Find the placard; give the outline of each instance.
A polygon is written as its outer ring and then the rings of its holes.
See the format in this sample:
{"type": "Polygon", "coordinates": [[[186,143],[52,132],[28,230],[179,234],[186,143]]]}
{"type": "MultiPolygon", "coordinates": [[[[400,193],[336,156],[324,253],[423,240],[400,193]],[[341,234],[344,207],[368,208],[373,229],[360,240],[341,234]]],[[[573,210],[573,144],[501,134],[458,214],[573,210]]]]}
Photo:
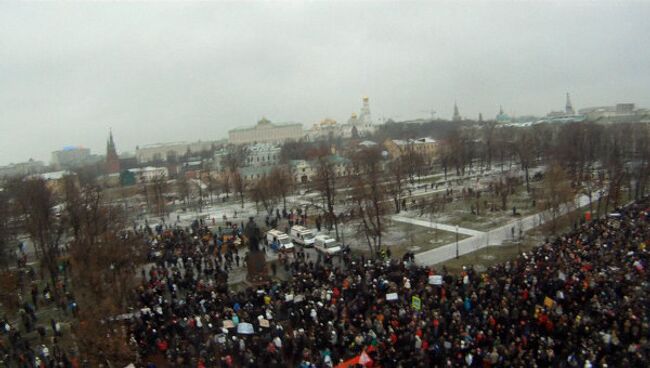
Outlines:
{"type": "Polygon", "coordinates": [[[242,322],[238,324],[237,328],[237,332],[241,334],[254,334],[254,332],[253,325],[249,323],[245,322],[242,322]]]}
{"type": "Polygon", "coordinates": [[[442,285],[443,281],[442,275],[430,275],[428,279],[428,283],[431,285],[442,285]]]}
{"type": "Polygon", "coordinates": [[[266,319],[261,319],[260,318],[259,323],[261,327],[269,328],[270,326],[270,324],[268,320],[266,319]]]}
{"type": "Polygon", "coordinates": [[[228,329],[233,328],[235,327],[234,322],[231,320],[224,320],[223,323],[223,327],[228,329]]]}
{"type": "Polygon", "coordinates": [[[398,300],[398,294],[396,293],[389,293],[387,294],[386,295],[386,300],[389,301],[398,300]]]}
{"type": "Polygon", "coordinates": [[[555,304],[554,300],[546,296],[544,299],[544,306],[545,306],[550,309],[553,308],[554,304],[555,304]]]}
{"type": "Polygon", "coordinates": [[[421,299],[417,296],[412,296],[412,305],[411,303],[413,309],[420,311],[421,309],[421,299]]]}

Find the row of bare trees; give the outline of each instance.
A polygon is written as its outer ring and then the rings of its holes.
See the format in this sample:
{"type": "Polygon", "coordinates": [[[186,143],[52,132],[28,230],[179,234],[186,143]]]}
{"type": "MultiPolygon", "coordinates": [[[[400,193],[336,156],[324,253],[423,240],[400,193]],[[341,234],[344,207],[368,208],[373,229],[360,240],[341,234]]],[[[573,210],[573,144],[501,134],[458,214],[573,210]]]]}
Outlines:
{"type": "Polygon", "coordinates": [[[285,210],[286,208],[286,198],[291,193],[293,185],[293,180],[291,174],[283,167],[275,167],[267,174],[265,174],[260,178],[251,182],[248,186],[248,194],[250,198],[257,206],[261,203],[266,211],[270,213],[281,201],[285,210]]]}
{"type": "Polygon", "coordinates": [[[30,238],[44,275],[48,275],[51,286],[61,282],[67,284],[66,295],[60,295],[63,290],[53,287],[54,299],[74,300],[79,307],[76,319],[72,323],[72,332],[82,355],[93,367],[110,362],[120,364],[132,359],[133,353],[127,345],[126,331],[108,318],[125,312],[133,300],[133,291],[137,284],[136,269],[143,262],[142,240],[137,234],[125,231],[129,226],[123,207],[114,205],[105,198],[101,188],[91,183],[80,183],[78,176],[71,175],[63,178],[61,185],[55,188],[40,177],[15,178],[8,183],[0,201],[0,207],[3,223],[8,218],[19,221],[22,229],[30,238]]]}
{"type": "MultiPolygon", "coordinates": [[[[523,181],[527,192],[536,201],[538,209],[551,214],[553,227],[564,206],[571,206],[579,193],[592,198],[597,192],[600,199],[597,204],[595,215],[603,213],[627,200],[637,199],[646,193],[650,160],[650,127],[645,124],[623,124],[608,126],[589,123],[574,123],[562,125],[543,124],[523,127],[497,125],[492,121],[479,126],[454,129],[441,144],[435,158],[446,179],[447,173],[453,170],[458,177],[466,175],[468,170],[474,172],[496,168],[504,174],[490,186],[500,201],[499,209],[506,212],[508,198],[523,181]],[[530,168],[543,167],[545,174],[540,186],[533,192],[530,168]],[[521,177],[506,173],[515,168],[521,169],[521,177]]],[[[381,247],[391,203],[396,213],[401,211],[409,184],[413,184],[415,176],[426,174],[426,161],[433,159],[406,153],[390,161],[383,159],[379,149],[361,149],[350,155],[352,175],[338,176],[334,165],[325,155],[319,158],[311,188],[320,194],[321,208],[327,226],[339,235],[338,225],[343,217],[357,224],[359,233],[365,237],[372,254],[376,254],[381,247]],[[347,204],[336,211],[334,206],[343,202],[347,204]]],[[[476,202],[475,212],[478,216],[480,204],[480,190],[472,193],[476,202]]],[[[432,206],[444,206],[444,200],[431,200],[432,206]]]]}

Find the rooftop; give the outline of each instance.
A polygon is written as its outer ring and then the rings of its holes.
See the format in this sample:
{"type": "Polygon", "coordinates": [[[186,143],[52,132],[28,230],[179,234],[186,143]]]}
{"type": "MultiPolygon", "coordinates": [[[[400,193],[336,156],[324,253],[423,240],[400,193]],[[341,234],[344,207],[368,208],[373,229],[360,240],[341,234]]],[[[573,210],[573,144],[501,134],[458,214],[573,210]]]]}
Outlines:
{"type": "Polygon", "coordinates": [[[39,177],[47,181],[52,180],[57,180],[61,179],[65,176],[71,174],[71,172],[66,170],[61,170],[63,171],[48,172],[40,174],[36,174],[32,177],[39,177]]]}
{"type": "Polygon", "coordinates": [[[303,124],[297,123],[285,123],[279,124],[273,123],[264,117],[263,119],[259,121],[255,126],[249,127],[244,127],[236,128],[229,130],[229,132],[238,131],[247,131],[261,129],[265,129],[281,127],[294,126],[300,126],[301,129],[303,124]]]}

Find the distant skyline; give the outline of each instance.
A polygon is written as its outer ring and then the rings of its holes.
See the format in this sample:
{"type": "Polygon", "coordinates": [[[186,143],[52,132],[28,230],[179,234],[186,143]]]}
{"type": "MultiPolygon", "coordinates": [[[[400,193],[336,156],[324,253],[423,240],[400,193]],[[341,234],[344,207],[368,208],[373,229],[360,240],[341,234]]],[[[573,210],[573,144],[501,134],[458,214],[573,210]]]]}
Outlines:
{"type": "Polygon", "coordinates": [[[228,129],[253,125],[263,116],[274,122],[300,122],[306,128],[327,117],[344,123],[352,112],[359,112],[362,96],[369,96],[374,120],[427,118],[434,109],[438,118],[450,119],[457,101],[461,116],[476,119],[480,111],[485,119],[494,118],[501,104],[507,114],[542,116],[552,110],[563,110],[567,91],[576,110],[586,107],[631,102],[650,108],[650,30],[648,2],[486,2],[425,2],[329,2],[107,3],[0,3],[0,165],[33,159],[49,162],[51,152],[70,145],[81,145],[104,155],[110,127],[119,152],[135,151],[136,145],[173,141],[215,140],[226,138],[228,129]]]}

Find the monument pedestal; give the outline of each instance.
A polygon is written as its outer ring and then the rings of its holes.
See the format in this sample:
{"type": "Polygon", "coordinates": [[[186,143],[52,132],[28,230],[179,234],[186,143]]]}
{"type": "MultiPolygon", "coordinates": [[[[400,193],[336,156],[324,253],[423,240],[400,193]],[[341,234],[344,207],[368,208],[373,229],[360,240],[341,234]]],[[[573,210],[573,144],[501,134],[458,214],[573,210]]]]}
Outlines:
{"type": "Polygon", "coordinates": [[[249,251],[247,261],[247,276],[246,281],[254,285],[258,285],[263,284],[270,281],[269,274],[265,259],[265,255],[264,251],[258,250],[249,251]]]}

